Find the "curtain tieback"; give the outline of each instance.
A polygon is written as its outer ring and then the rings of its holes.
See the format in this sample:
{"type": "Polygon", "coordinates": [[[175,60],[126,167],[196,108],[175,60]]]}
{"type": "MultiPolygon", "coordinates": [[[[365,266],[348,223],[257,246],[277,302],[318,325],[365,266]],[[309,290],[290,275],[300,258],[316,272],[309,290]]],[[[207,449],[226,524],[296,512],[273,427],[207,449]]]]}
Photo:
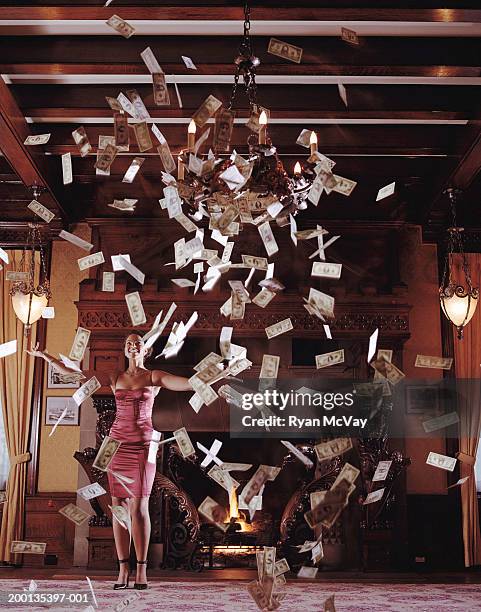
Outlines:
{"type": "Polygon", "coordinates": [[[13,466],[21,463],[25,463],[31,460],[31,456],[30,452],[25,452],[27,453],[20,454],[15,456],[10,462],[10,466],[13,467],[13,466]]]}
{"type": "Polygon", "coordinates": [[[472,456],[462,452],[457,452],[456,455],[457,459],[461,462],[472,466],[475,464],[476,459],[472,456]]]}

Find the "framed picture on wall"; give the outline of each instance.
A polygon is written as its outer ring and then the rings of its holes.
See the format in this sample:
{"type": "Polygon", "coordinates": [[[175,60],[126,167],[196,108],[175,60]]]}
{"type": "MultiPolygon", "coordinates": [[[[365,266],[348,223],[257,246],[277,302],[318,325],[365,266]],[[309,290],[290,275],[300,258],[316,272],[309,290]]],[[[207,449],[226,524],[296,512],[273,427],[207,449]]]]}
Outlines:
{"type": "Polygon", "coordinates": [[[45,420],[45,425],[55,425],[64,410],[67,405],[68,407],[67,412],[58,426],[72,426],[79,425],[79,407],[71,397],[47,397],[46,403],[45,420]]]}
{"type": "Polygon", "coordinates": [[[79,388],[80,384],[79,375],[71,374],[67,374],[57,371],[49,362],[48,369],[48,382],[47,386],[49,389],[72,388],[79,388]]]}

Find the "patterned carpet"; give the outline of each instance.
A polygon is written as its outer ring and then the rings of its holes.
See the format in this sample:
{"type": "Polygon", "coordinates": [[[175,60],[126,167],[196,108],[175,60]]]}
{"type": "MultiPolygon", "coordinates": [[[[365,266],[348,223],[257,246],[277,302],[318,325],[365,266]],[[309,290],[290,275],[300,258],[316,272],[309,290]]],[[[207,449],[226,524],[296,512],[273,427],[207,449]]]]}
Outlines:
{"type": "MultiPolygon", "coordinates": [[[[287,583],[287,594],[279,612],[322,612],[324,599],[335,593],[336,612],[468,612],[481,611],[481,585],[451,584],[395,584],[331,583],[320,580],[313,582],[302,582],[292,579],[287,583]]],[[[257,609],[246,589],[246,582],[225,581],[207,582],[181,582],[155,581],[147,591],[139,592],[140,598],[126,608],[128,612],[149,612],[155,610],[166,612],[253,612],[257,609]]],[[[93,584],[99,609],[103,611],[113,610],[126,598],[136,594],[133,590],[113,592],[111,582],[95,580],[93,584]]],[[[78,580],[37,580],[38,591],[52,593],[66,591],[89,592],[87,582],[78,580]]],[[[0,590],[21,593],[28,585],[28,581],[12,580],[0,580],[0,590]]],[[[0,608],[14,612],[53,609],[48,606],[4,604],[2,600],[0,608]]],[[[55,607],[57,611],[85,610],[87,605],[55,607]]]]}

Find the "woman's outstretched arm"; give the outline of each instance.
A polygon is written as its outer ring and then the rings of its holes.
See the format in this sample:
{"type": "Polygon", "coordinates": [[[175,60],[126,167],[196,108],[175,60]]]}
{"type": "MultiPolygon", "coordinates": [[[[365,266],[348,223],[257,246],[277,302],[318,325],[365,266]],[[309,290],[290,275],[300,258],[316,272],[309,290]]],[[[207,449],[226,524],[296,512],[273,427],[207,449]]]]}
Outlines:
{"type": "Polygon", "coordinates": [[[152,382],[154,386],[160,386],[173,391],[191,391],[192,387],[189,382],[188,378],[181,376],[174,375],[161,370],[153,370],[152,373],[152,382]]]}

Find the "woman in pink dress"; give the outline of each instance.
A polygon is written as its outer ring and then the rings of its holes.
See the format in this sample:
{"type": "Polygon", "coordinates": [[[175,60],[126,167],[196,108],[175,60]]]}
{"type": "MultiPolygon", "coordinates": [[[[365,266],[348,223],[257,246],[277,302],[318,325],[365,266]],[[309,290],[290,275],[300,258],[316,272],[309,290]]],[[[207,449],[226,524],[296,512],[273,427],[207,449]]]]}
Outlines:
{"type": "MultiPolygon", "coordinates": [[[[170,374],[160,370],[147,370],[143,365],[149,349],[145,349],[144,343],[141,335],[135,332],[126,337],[124,352],[128,360],[128,370],[109,373],[95,373],[102,385],[109,384],[115,396],[116,404],[116,415],[109,436],[122,443],[109,466],[108,480],[113,506],[122,506],[130,514],[131,533],[113,518],[113,529],[116,548],[119,561],[119,577],[113,589],[122,589],[128,587],[130,549],[132,536],[137,558],[137,568],[134,589],[147,589],[146,571],[147,555],[151,529],[149,510],[149,499],[157,465],[148,461],[149,449],[152,438],[152,409],[155,397],[162,387],[175,391],[188,391],[192,388],[187,378],[170,374]],[[132,494],[131,496],[113,473],[129,478],[126,486],[132,494]]],[[[50,363],[54,363],[58,370],[68,373],[73,373],[64,364],[44,351],[28,351],[31,355],[41,357],[50,363]]]]}

